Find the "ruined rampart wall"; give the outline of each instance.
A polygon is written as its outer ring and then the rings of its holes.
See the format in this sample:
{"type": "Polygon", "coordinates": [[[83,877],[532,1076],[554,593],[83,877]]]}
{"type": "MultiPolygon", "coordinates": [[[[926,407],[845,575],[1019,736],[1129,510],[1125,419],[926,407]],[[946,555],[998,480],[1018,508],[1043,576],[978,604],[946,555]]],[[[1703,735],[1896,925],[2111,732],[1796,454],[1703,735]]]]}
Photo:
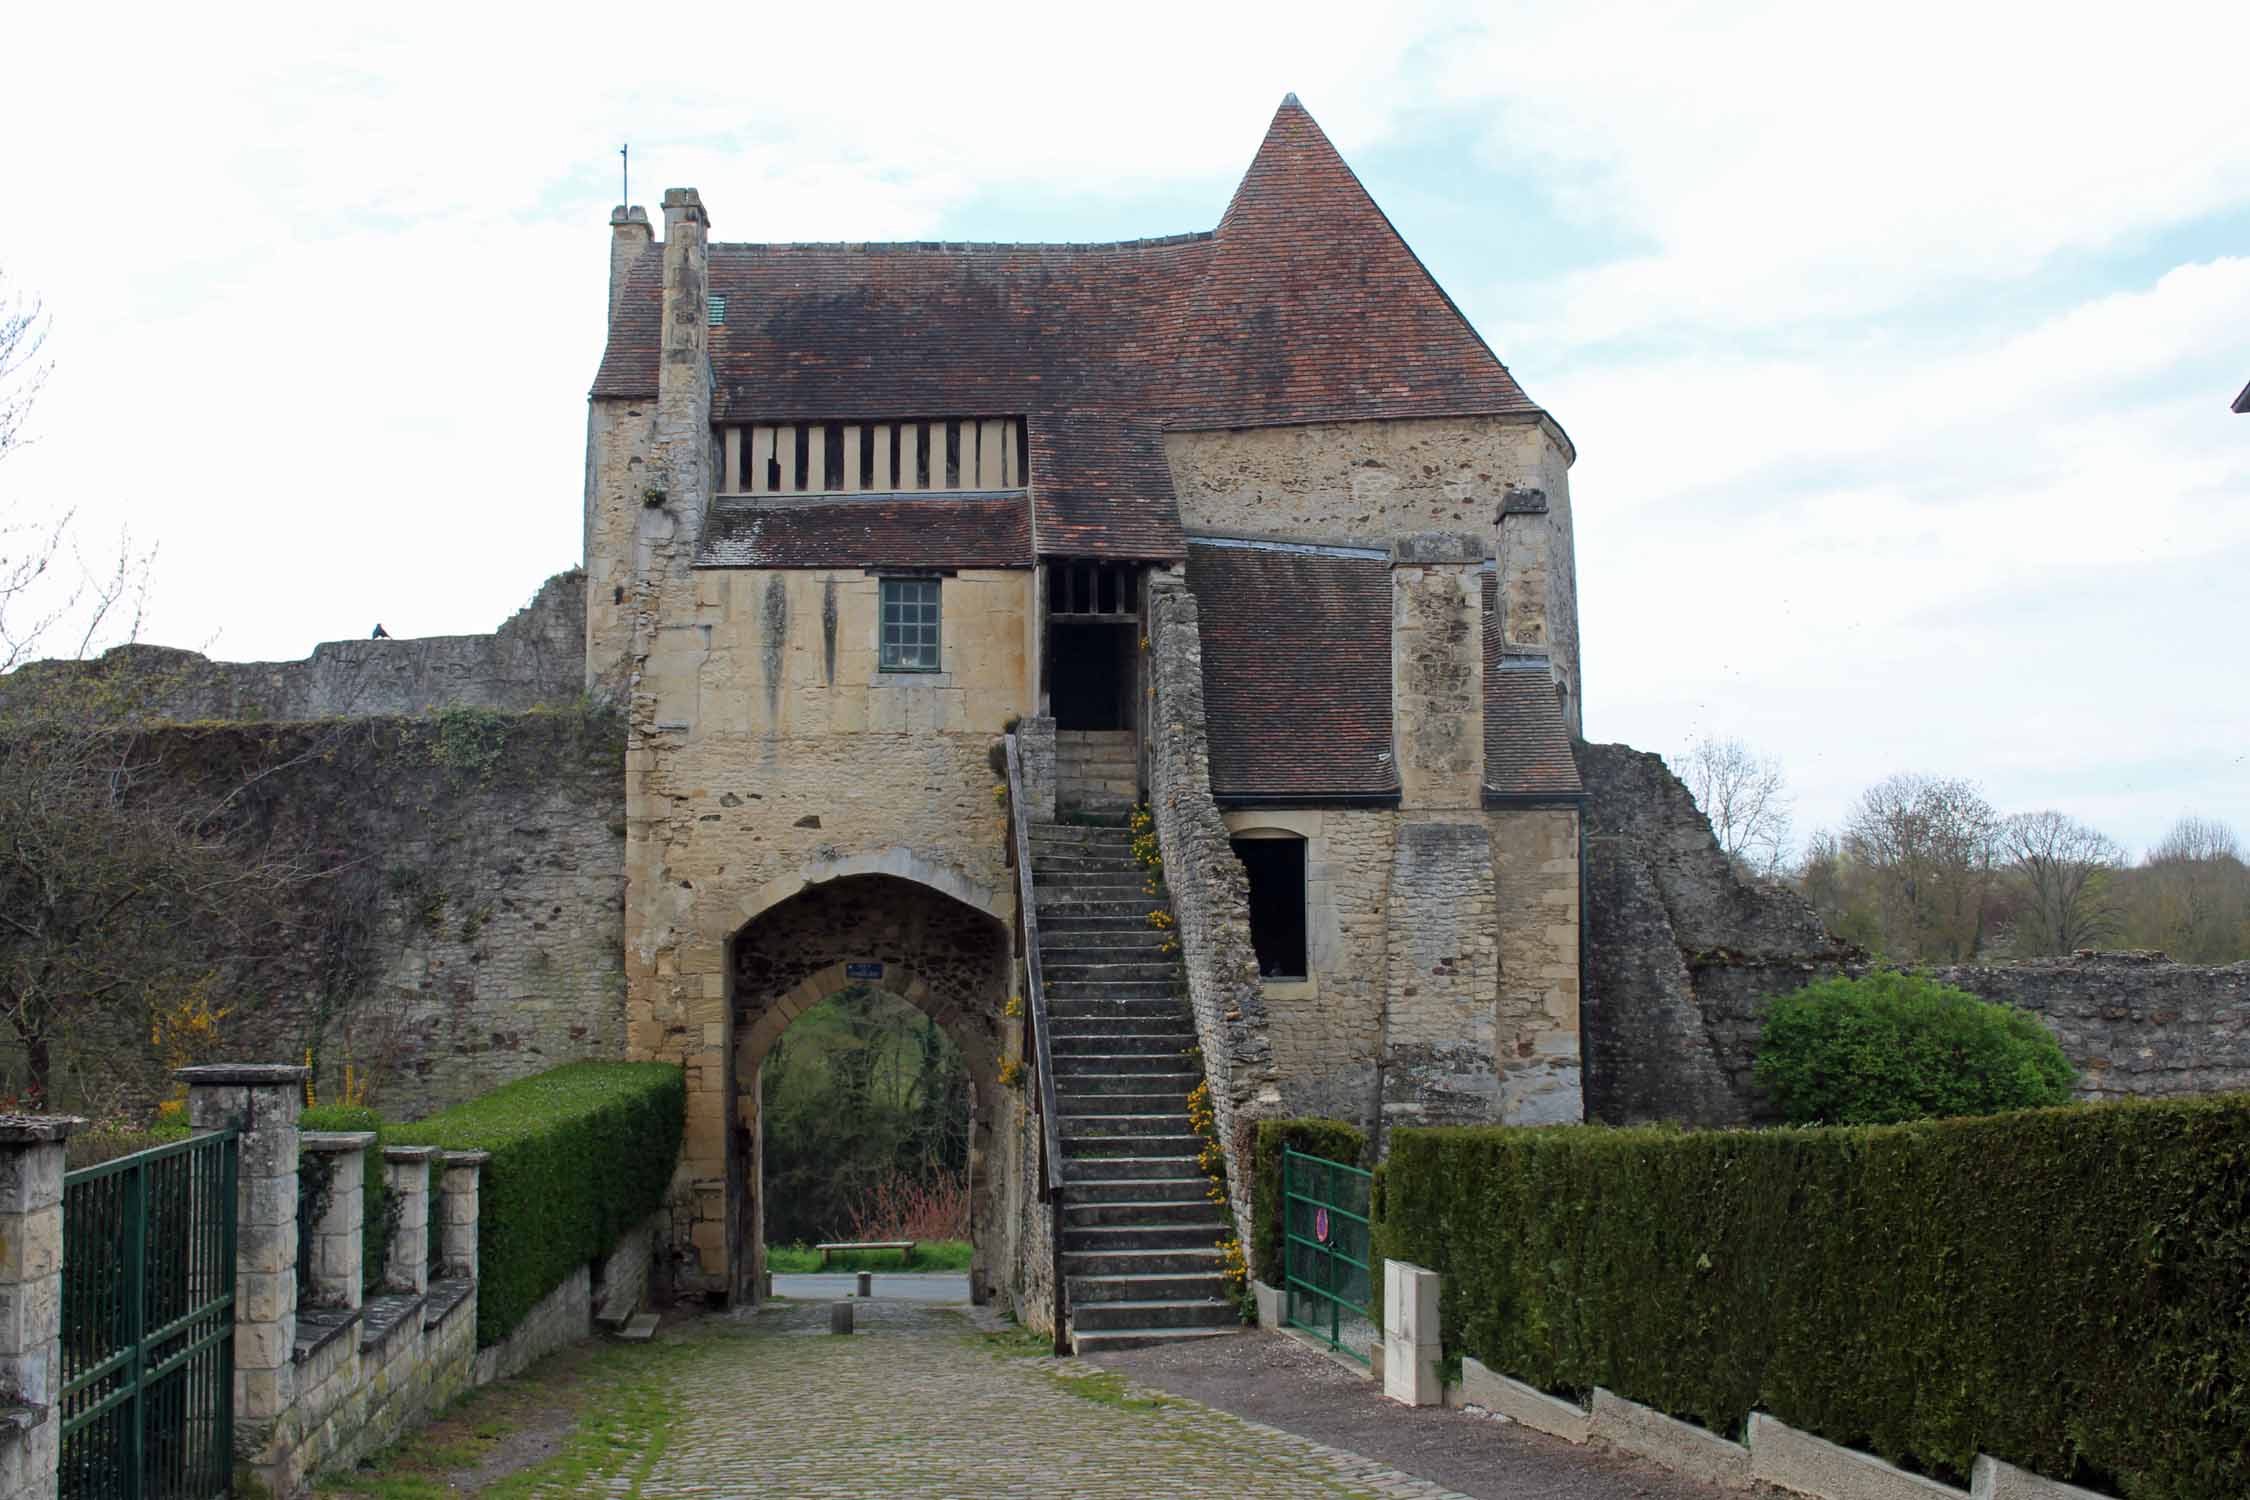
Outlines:
{"type": "MultiPolygon", "coordinates": [[[[1869,970],[1867,959],[1829,936],[1804,898],[1778,884],[1743,880],[1730,868],[1686,789],[1657,756],[1620,745],[1581,745],[1578,764],[1588,788],[1587,1099],[1589,1116],[1613,1123],[1658,1119],[1726,1126],[1771,1116],[1752,1074],[1766,1001],[1815,979],[1869,970]]],[[[2157,955],[2128,953],[1926,969],[1938,981],[2038,1014],[2079,1070],[2083,1097],[2167,1097],[2250,1087],[2250,963],[2217,967],[2174,964],[2157,955]]]]}

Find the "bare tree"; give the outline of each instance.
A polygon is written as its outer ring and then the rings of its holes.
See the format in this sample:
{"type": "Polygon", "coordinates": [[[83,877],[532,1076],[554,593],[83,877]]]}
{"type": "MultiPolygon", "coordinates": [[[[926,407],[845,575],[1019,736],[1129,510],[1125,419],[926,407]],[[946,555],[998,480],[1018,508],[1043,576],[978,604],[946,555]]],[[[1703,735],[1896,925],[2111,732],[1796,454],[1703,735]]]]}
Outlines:
{"type": "Polygon", "coordinates": [[[1974,959],[1983,943],[1995,886],[1994,855],[1999,816],[1972,783],[1920,774],[1895,775],[1864,793],[1846,821],[1845,849],[1873,882],[1885,950],[1893,956],[1950,961],[1974,959]]]}
{"type": "Polygon", "coordinates": [[[2185,962],[2225,962],[2250,955],[2250,867],[2244,864],[2239,840],[2229,827],[2210,818],[2185,816],[2161,840],[2151,848],[2129,882],[2129,936],[2138,945],[2161,949],[2185,962]]]}
{"type": "Polygon", "coordinates": [[[1757,753],[1739,739],[1716,739],[1699,738],[1682,757],[1680,772],[1728,859],[1743,873],[1769,878],[1780,874],[1789,856],[1792,839],[1792,804],[1778,760],[1757,753]]]}
{"type": "Polygon", "coordinates": [[[2047,810],[2008,817],[1999,829],[1999,851],[2021,899],[2022,912],[2016,927],[2018,953],[2023,956],[2064,955],[2105,942],[2117,933],[2122,917],[2115,880],[2125,860],[2122,848],[2104,834],[2057,811],[2047,810]]]}

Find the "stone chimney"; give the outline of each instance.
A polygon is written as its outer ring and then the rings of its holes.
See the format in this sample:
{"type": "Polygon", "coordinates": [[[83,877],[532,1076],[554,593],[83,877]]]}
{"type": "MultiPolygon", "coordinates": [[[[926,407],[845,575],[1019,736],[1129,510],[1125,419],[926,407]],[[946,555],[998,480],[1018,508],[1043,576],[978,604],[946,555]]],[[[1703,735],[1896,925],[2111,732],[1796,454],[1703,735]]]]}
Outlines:
{"type": "Polygon", "coordinates": [[[1510,488],[1500,506],[1499,593],[1503,649],[1511,655],[1546,655],[1550,647],[1547,617],[1548,595],[1548,500],[1543,490],[1510,488]]]}
{"type": "Polygon", "coordinates": [[[1405,811],[1482,809],[1484,738],[1482,596],[1483,539],[1467,533],[1423,532],[1398,539],[1392,546],[1392,630],[1394,749],[1405,811]]]}
{"type": "Polygon", "coordinates": [[[613,210],[610,220],[612,231],[609,278],[609,321],[613,325],[619,310],[630,269],[640,256],[655,240],[645,207],[620,205],[613,210]]]}
{"type": "Polygon", "coordinates": [[[661,510],[669,519],[672,534],[687,538],[690,546],[700,532],[704,508],[712,488],[710,427],[712,387],[708,350],[709,331],[707,218],[698,193],[691,188],[667,190],[664,197],[663,283],[658,388],[651,473],[642,501],[652,511],[661,510]]]}

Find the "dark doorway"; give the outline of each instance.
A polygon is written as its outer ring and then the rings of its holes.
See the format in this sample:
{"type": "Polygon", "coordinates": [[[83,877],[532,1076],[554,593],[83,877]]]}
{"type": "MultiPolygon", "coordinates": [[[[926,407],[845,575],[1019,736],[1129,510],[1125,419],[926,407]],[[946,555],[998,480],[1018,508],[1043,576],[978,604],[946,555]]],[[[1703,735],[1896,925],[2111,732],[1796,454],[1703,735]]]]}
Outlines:
{"type": "Polygon", "coordinates": [[[1049,676],[1051,706],[1059,731],[1115,731],[1133,728],[1132,712],[1135,624],[1129,621],[1120,623],[1055,623],[1051,626],[1049,676]]]}
{"type": "Polygon", "coordinates": [[[1251,936],[1262,978],[1302,979],[1308,975],[1305,864],[1305,840],[1297,836],[1237,838],[1231,844],[1248,877],[1251,936]]]}

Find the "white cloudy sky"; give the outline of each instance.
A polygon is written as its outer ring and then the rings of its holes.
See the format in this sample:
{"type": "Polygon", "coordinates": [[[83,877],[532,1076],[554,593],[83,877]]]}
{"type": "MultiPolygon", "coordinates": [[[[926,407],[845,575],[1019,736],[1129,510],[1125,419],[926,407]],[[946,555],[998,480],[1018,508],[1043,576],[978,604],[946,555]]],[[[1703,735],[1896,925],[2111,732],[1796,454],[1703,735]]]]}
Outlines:
{"type": "Polygon", "coordinates": [[[2250,551],[2250,420],[2226,409],[2250,374],[2250,11],[2235,3],[1814,5],[1306,4],[1240,7],[1200,5],[634,8],[45,6],[11,19],[0,269],[52,311],[54,369],[31,446],[0,469],[0,505],[76,505],[97,534],[123,525],[161,546],[153,638],[237,658],[296,657],[324,638],[487,630],[578,555],[585,391],[597,359],[618,142],[634,143],[634,198],[699,186],[722,238],[1107,238],[1211,226],[1283,92],[1296,89],[1447,288],[1574,438],[1589,735],[1671,752],[1699,733],[1739,736],[1785,761],[1804,828],[1835,823],[1865,784],[1904,768],[1977,778],[2003,809],[2062,806],[2139,848],[2189,809],[2250,829],[2250,673],[2243,664],[2250,551]]]}

